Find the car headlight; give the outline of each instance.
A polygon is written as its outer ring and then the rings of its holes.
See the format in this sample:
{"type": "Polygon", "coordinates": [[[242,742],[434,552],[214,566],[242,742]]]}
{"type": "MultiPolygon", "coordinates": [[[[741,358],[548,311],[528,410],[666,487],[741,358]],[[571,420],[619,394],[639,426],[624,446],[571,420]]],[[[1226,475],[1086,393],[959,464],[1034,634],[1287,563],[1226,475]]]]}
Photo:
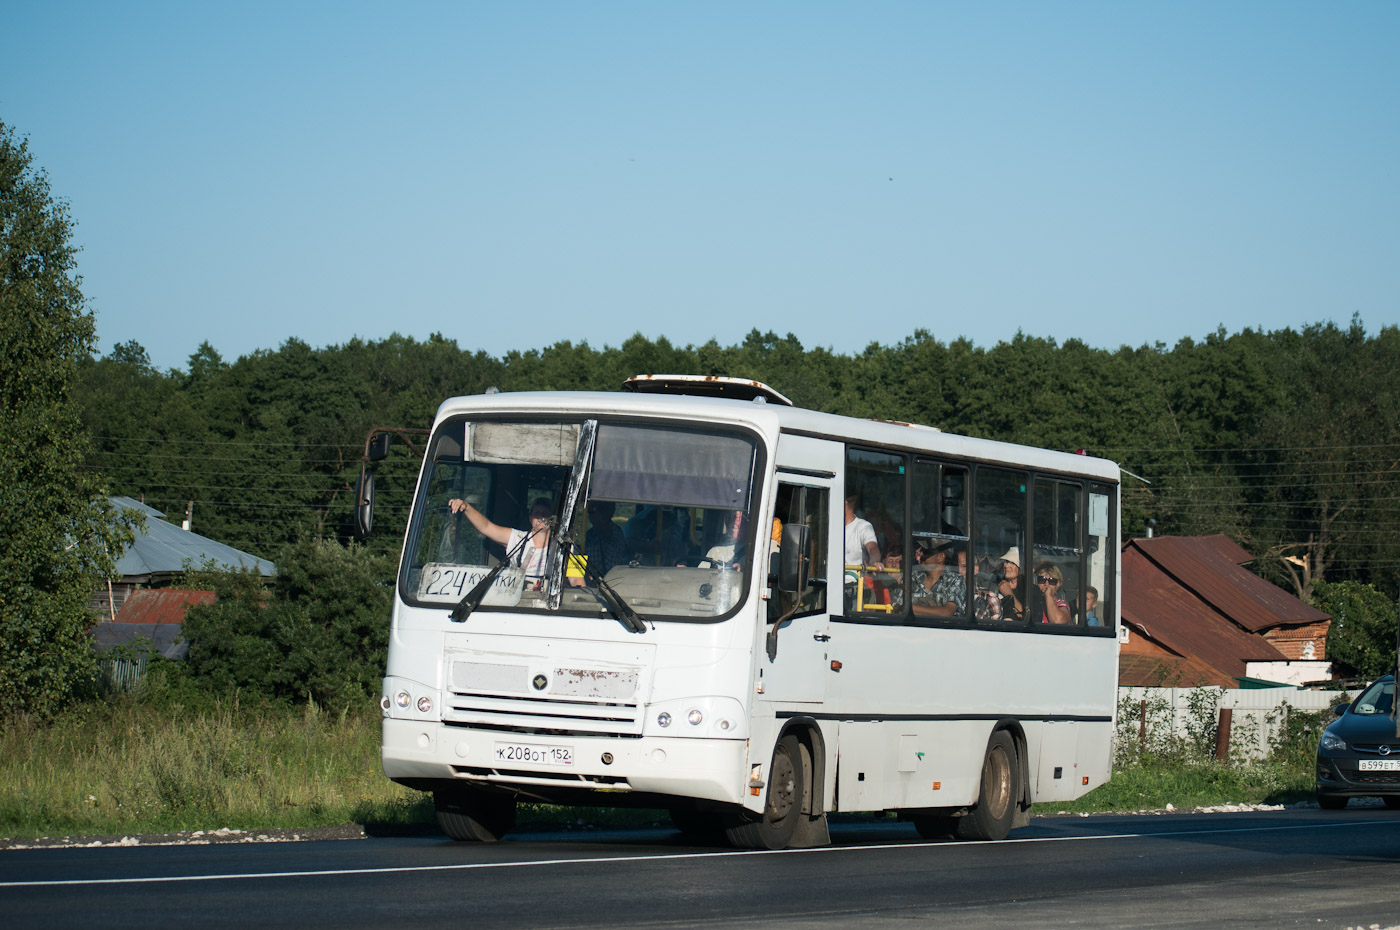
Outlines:
{"type": "Polygon", "coordinates": [[[1345,741],[1330,733],[1324,732],[1321,738],[1319,748],[1322,750],[1335,751],[1348,749],[1345,741]]]}

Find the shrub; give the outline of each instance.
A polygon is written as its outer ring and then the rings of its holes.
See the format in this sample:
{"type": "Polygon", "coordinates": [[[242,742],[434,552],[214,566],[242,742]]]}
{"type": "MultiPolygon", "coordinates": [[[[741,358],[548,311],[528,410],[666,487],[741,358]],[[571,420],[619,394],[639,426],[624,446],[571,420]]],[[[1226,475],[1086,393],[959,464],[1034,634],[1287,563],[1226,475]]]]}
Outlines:
{"type": "Polygon", "coordinates": [[[377,695],[385,661],[392,590],[382,579],[391,572],[386,559],[355,545],[345,547],[333,541],[302,542],[285,548],[277,560],[279,574],[270,589],[253,573],[199,573],[197,583],[212,586],[219,596],[216,603],[191,607],[185,622],[185,636],[190,645],[187,668],[195,680],[218,692],[242,690],[270,697],[339,706],[377,695]]]}

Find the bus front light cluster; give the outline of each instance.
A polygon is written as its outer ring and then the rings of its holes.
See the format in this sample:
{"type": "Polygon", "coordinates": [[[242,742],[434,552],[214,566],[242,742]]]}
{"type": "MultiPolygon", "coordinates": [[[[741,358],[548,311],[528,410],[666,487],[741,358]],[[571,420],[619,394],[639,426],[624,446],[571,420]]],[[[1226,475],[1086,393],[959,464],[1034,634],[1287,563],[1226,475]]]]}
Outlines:
{"type": "Polygon", "coordinates": [[[653,704],[646,719],[650,721],[645,730],[659,736],[681,737],[740,738],[745,734],[744,716],[741,704],[733,698],[708,696],[663,701],[653,704]],[[686,726],[672,726],[683,721],[686,726]]]}
{"type": "Polygon", "coordinates": [[[385,717],[409,718],[430,715],[435,711],[437,694],[435,690],[424,687],[414,682],[402,679],[385,679],[381,693],[380,706],[385,717]]]}

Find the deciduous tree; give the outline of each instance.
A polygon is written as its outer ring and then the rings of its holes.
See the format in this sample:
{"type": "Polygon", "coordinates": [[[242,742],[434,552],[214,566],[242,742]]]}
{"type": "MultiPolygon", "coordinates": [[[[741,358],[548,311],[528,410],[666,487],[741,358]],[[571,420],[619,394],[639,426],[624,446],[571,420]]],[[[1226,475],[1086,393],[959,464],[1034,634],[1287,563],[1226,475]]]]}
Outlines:
{"type": "Polygon", "coordinates": [[[95,586],[110,567],[121,536],[98,484],[81,467],[86,442],[79,407],[71,394],[77,363],[91,351],[95,327],[81,292],[67,203],[53,199],[46,174],[34,168],[26,140],[16,140],[13,130],[0,121],[0,528],[0,713],[46,713],[59,707],[92,680],[94,661],[88,633],[92,620],[86,606],[95,586]]]}

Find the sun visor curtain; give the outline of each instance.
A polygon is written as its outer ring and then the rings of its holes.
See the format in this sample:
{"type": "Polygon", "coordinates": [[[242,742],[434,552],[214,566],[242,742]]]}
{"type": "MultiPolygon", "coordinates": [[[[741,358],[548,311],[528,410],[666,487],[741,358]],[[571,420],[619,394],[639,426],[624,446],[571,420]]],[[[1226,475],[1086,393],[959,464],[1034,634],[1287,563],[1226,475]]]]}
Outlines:
{"type": "Polygon", "coordinates": [[[577,450],[579,424],[538,423],[504,423],[480,422],[469,425],[470,437],[468,460],[483,463],[508,464],[531,464],[561,466],[571,465],[577,450]]]}
{"type": "Polygon", "coordinates": [[[753,440],[734,434],[692,432],[665,428],[604,424],[599,427],[589,498],[691,507],[747,509],[755,450],[753,440]]]}

